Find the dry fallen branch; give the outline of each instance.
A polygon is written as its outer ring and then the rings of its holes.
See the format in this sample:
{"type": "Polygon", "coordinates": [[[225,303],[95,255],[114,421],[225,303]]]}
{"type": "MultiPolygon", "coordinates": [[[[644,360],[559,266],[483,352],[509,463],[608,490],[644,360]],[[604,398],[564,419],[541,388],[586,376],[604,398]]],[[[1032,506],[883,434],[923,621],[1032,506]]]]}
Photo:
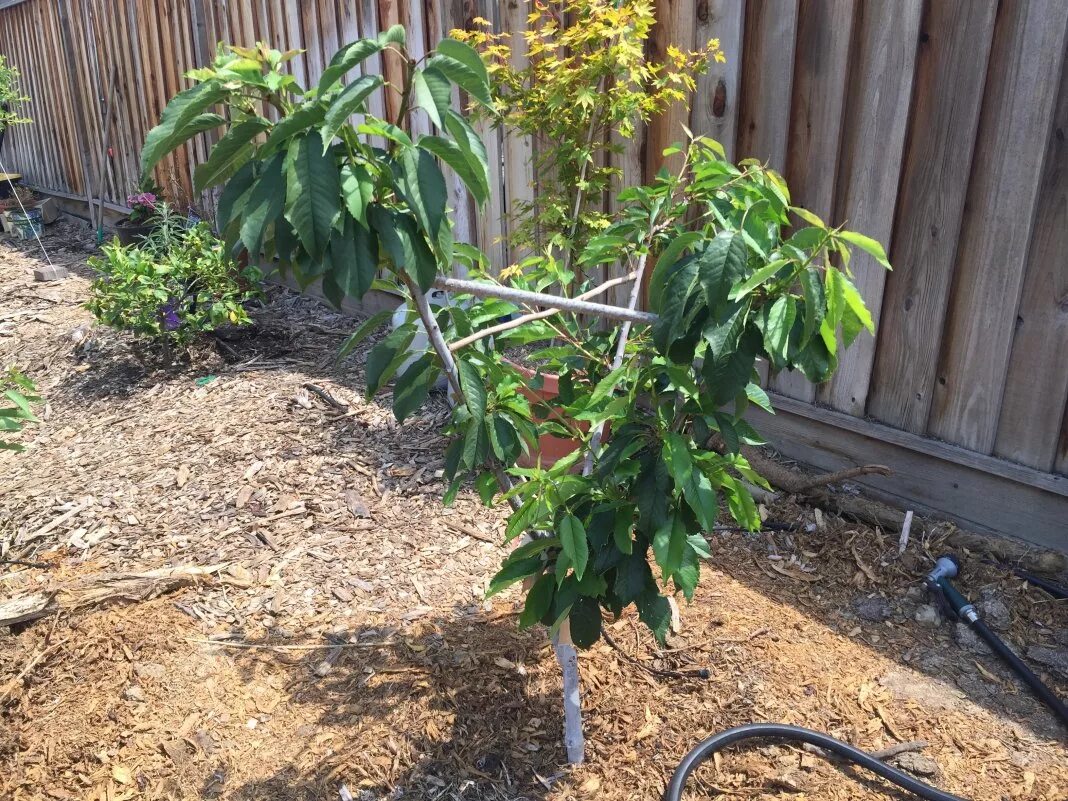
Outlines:
{"type": "Polygon", "coordinates": [[[114,573],[95,576],[55,587],[48,591],[22,596],[0,603],[0,626],[8,626],[31,621],[62,610],[72,610],[119,600],[143,602],[213,576],[227,567],[227,562],[209,566],[187,566],[171,567],[135,573],[114,573]]]}
{"type": "Polygon", "coordinates": [[[837,483],[861,476],[873,474],[888,476],[892,474],[892,470],[888,466],[872,464],[850,468],[818,476],[800,485],[794,492],[803,493],[815,488],[837,483]]]}

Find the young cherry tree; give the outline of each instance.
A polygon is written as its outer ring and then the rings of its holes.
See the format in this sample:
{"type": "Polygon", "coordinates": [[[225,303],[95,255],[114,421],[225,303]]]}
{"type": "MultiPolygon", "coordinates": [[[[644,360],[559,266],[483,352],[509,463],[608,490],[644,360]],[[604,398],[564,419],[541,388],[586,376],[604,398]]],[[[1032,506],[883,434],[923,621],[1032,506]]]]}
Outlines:
{"type": "MultiPolygon", "coordinates": [[[[411,318],[371,349],[366,367],[369,395],[394,378],[393,407],[401,422],[419,407],[443,372],[455,399],[445,460],[449,502],[469,476],[486,503],[508,502],[507,541],[522,539],[490,584],[490,595],[522,581],[527,589],[519,625],[545,624],[553,633],[564,672],[568,757],[581,762],[583,750],[574,644],[583,649],[598,641],[604,613],[617,618],[631,606],[662,642],[670,625],[670,595],[694,596],[708,550],[704,535],[724,511],[752,530],[761,524],[746,482],[764,484],[739,452],[740,444],[762,441],[743,416],[749,403],[772,409],[755,376],[757,359],[821,382],[834,373],[838,351],[873,323],[847,271],[851,245],[887,263],[882,247],[864,236],[828,226],[806,210],[793,207],[781,177],[757,163],[729,164],[717,142],[698,138],[686,145],[682,171],[624,191],[618,216],[584,244],[578,260],[582,270],[623,263],[637,290],[648,267],[654,325],[600,329],[576,314],[533,312],[502,296],[517,297],[491,282],[479,251],[453,242],[440,161],[451,167],[481,204],[490,184],[485,149],[463,115],[448,106],[454,84],[480,103],[490,104],[488,75],[481,59],[468,45],[448,38],[420,65],[408,57],[401,28],[342,47],[316,87],[303,89],[282,67],[291,56],[261,46],[223,49],[212,67],[190,73],[196,84],[173,99],[145,143],[142,164],[146,176],[165,154],[199,132],[223,126],[224,133],[196,175],[199,188],[223,184],[217,221],[231,248],[293,272],[302,283],[319,278],[332,301],[365,295],[383,266],[410,298],[411,318]],[[560,394],[549,404],[532,401],[525,374],[504,356],[510,348],[553,340],[532,356],[559,378],[560,394]],[[433,285],[452,286],[446,277],[461,262],[483,281],[460,287],[489,298],[432,310],[424,293],[433,285]],[[518,468],[516,462],[546,432],[581,442],[580,451],[550,467],[518,468]],[[388,49],[404,61],[404,84],[392,87],[376,74],[342,82],[362,59],[388,49]],[[403,100],[398,118],[390,121],[369,114],[366,100],[374,91],[396,91],[403,100]],[[397,124],[413,111],[426,114],[436,133],[412,139],[397,124]],[[411,364],[408,350],[419,324],[433,345],[411,364]],[[517,312],[526,314],[506,325],[499,320],[517,312]]],[[[573,267],[549,253],[525,264],[512,283],[528,290],[571,283],[573,267]]],[[[349,350],[384,321],[382,314],[362,325],[345,344],[349,350]]],[[[554,298],[529,292],[522,297],[553,309],[554,298]]]]}

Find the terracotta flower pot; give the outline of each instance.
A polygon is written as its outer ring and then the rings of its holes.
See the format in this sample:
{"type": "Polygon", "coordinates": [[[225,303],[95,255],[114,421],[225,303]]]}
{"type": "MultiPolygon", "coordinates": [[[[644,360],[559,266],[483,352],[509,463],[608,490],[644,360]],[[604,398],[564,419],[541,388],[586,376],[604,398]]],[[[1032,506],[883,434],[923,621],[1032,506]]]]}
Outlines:
{"type": "MultiPolygon", "coordinates": [[[[573,453],[581,447],[581,442],[574,439],[547,434],[542,434],[536,444],[530,443],[529,453],[521,455],[517,462],[518,466],[528,468],[536,466],[540,460],[541,467],[548,468],[561,459],[573,453]]],[[[538,390],[528,384],[520,390],[532,403],[549,402],[559,394],[559,377],[554,374],[542,374],[543,386],[538,390]]],[[[510,361],[514,368],[530,381],[537,375],[536,371],[510,361]]],[[[562,410],[555,408],[555,412],[561,419],[566,419],[562,410]]],[[[578,423],[583,432],[588,430],[588,423],[578,423]]],[[[535,421],[549,419],[544,415],[536,415],[535,421]]],[[[576,465],[577,470],[581,470],[581,465],[576,465]]]]}

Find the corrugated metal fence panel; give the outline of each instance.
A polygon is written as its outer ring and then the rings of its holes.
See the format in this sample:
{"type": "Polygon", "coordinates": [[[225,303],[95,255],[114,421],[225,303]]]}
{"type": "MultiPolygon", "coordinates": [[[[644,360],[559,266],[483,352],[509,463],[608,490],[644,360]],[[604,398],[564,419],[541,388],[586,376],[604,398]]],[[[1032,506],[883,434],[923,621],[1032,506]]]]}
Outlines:
{"type": "MultiPolygon", "coordinates": [[[[811,404],[816,398],[857,418],[867,415],[920,436],[939,438],[1044,471],[1068,472],[1068,303],[1066,148],[1068,5],[1060,0],[946,0],[889,4],[873,0],[660,0],[652,53],[673,42],[693,47],[718,36],[729,60],[700,80],[689,116],[676,106],[626,146],[619,163],[631,181],[658,168],[661,148],[684,137],[681,125],[721,138],[734,157],[755,156],[786,172],[799,201],[839,224],[855,226],[884,240],[898,269],[887,275],[858,258],[859,279],[881,325],[877,339],[863,339],[834,382],[817,390],[787,376],[770,377],[775,390],[811,404]]],[[[170,95],[187,85],[184,72],[209,60],[218,41],[303,49],[290,68],[303,84],[315,83],[338,45],[397,23],[408,25],[414,52],[423,53],[451,28],[469,26],[476,15],[518,35],[528,10],[521,0],[125,0],[28,0],[0,8],[0,48],[22,71],[36,125],[13,128],[3,155],[32,185],[73,196],[99,195],[118,205],[137,183],[139,146],[170,95]],[[113,90],[110,120],[103,112],[113,90]]],[[[454,184],[461,238],[479,243],[498,268],[517,255],[506,244],[510,204],[537,198],[537,183],[529,160],[539,145],[482,127],[495,172],[492,201],[478,214],[454,184]]],[[[192,171],[206,156],[210,142],[203,136],[164,161],[157,175],[176,199],[192,199],[192,171]]],[[[391,54],[365,62],[362,69],[395,77],[401,65],[391,54]]],[[[397,114],[393,96],[378,113],[397,114]]]]}

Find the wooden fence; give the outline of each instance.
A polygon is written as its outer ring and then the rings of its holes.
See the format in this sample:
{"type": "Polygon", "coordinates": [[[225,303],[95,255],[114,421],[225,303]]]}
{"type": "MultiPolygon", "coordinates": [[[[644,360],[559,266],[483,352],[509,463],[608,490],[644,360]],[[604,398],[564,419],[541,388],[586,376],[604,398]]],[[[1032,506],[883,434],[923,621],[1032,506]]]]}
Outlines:
{"type": "MultiPolygon", "coordinates": [[[[947,513],[976,528],[989,528],[1068,548],[1068,131],[1068,2],[1052,0],[660,0],[652,56],[671,43],[690,48],[717,36],[729,60],[701,78],[690,112],[677,105],[624,148],[619,164],[630,181],[656,170],[663,146],[682,137],[682,125],[720,140],[735,159],[754,155],[784,172],[799,204],[886,242],[896,271],[887,274],[864,256],[853,260],[860,287],[880,325],[877,338],[863,337],[845,357],[836,378],[818,389],[788,374],[769,379],[784,411],[764,424],[786,453],[829,469],[877,457],[900,467],[894,477],[871,479],[872,490],[905,505],[947,513]]],[[[33,186],[71,197],[103,194],[117,208],[136,182],[138,147],[187,70],[209,60],[216,40],[306,50],[293,64],[299,80],[314,83],[338,45],[398,22],[407,25],[415,54],[479,15],[512,32],[525,26],[526,2],[466,0],[0,0],[0,48],[22,72],[36,125],[13,130],[3,155],[33,186]]],[[[508,260],[506,209],[538,192],[529,162],[532,142],[486,131],[491,163],[503,164],[488,209],[478,214],[459,201],[458,235],[481,245],[499,265],[508,260]]],[[[163,174],[172,194],[189,197],[192,167],[205,158],[207,142],[201,138],[166,163],[163,174]]]]}

